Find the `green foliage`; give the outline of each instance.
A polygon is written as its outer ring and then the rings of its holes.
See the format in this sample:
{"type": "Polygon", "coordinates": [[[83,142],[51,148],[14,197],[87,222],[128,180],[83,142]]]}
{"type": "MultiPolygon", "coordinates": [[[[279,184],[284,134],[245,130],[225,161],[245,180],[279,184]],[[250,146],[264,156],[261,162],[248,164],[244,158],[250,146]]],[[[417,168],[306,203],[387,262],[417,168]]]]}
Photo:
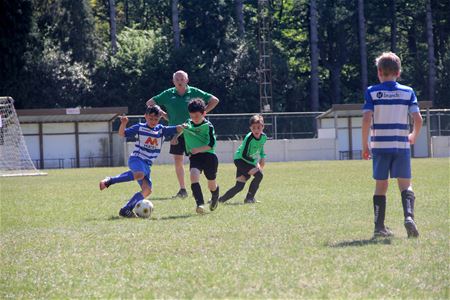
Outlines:
{"type": "MultiPolygon", "coordinates": [[[[372,240],[373,220],[371,161],[325,161],[270,163],[266,165],[264,178],[257,196],[261,203],[254,205],[242,205],[248,187],[228,203],[203,216],[196,216],[194,199],[174,200],[168,199],[176,192],[177,182],[172,165],[153,165],[154,194],[150,196],[155,208],[152,219],[118,219],[118,209],[138,190],[138,185],[132,182],[114,185],[101,192],[96,189],[98,181],[105,176],[123,172],[125,168],[50,170],[48,177],[0,178],[1,197],[0,256],[0,299],[70,298],[183,299],[189,298],[312,299],[322,298],[337,299],[396,298],[447,299],[449,278],[448,251],[449,240],[448,201],[449,163],[447,159],[414,159],[413,163],[417,221],[421,236],[416,240],[407,239],[404,227],[401,199],[395,181],[390,181],[386,222],[394,232],[395,238],[372,240]]],[[[220,164],[218,181],[223,191],[235,184],[235,165],[220,164]]],[[[208,196],[206,181],[202,179],[203,192],[208,196]]]]}

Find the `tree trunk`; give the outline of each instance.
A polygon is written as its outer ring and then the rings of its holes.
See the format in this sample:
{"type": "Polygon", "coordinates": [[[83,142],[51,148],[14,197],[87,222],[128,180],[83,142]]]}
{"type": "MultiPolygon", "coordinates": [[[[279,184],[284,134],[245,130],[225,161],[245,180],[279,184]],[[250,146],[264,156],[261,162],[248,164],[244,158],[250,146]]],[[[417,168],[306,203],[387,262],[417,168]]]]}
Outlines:
{"type": "Polygon", "coordinates": [[[361,74],[361,89],[363,93],[366,89],[368,80],[367,71],[367,60],[366,37],[365,20],[364,15],[364,0],[358,0],[358,28],[360,48],[360,52],[361,74]]]}
{"type": "Polygon", "coordinates": [[[332,93],[332,103],[336,103],[337,104],[341,103],[341,96],[340,75],[342,67],[339,63],[334,63],[329,70],[330,72],[331,87],[332,93]]]}
{"type": "Polygon", "coordinates": [[[178,4],[178,0],[172,0],[172,20],[174,39],[174,47],[175,49],[179,49],[180,47],[180,34],[179,19],[178,4]]]}
{"type": "Polygon", "coordinates": [[[115,9],[115,4],[114,0],[109,0],[109,4],[110,24],[110,35],[111,43],[112,53],[115,54],[117,50],[116,31],[116,25],[115,14],[116,16],[115,9]]]}
{"type": "Polygon", "coordinates": [[[318,111],[319,109],[319,60],[318,37],[318,18],[317,5],[316,0],[310,0],[310,32],[311,70],[311,100],[310,107],[312,111],[318,111]]]}
{"type": "Polygon", "coordinates": [[[394,52],[394,54],[397,50],[397,28],[396,9],[396,0],[391,0],[391,25],[390,36],[391,34],[390,41],[391,45],[390,46],[391,52],[394,52]]]}
{"type": "Polygon", "coordinates": [[[238,27],[238,35],[241,37],[243,37],[245,32],[244,24],[243,9],[243,0],[236,0],[235,2],[236,16],[238,27]]]}
{"type": "Polygon", "coordinates": [[[125,9],[124,7],[125,13],[125,25],[128,26],[129,26],[129,7],[128,0],[125,0],[125,9]]]}
{"type": "Polygon", "coordinates": [[[435,101],[436,72],[435,60],[434,49],[433,28],[432,19],[432,15],[431,0],[427,0],[426,5],[426,22],[427,34],[428,56],[429,71],[428,86],[428,93],[429,101],[432,101],[433,105],[435,101]]]}

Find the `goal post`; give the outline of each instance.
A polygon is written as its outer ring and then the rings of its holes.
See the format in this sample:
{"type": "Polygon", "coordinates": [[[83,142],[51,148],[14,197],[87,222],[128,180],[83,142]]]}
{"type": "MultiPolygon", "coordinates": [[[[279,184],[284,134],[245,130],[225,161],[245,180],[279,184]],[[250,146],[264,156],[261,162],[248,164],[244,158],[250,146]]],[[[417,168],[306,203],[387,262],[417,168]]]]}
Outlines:
{"type": "Polygon", "coordinates": [[[0,97],[0,177],[11,176],[24,176],[45,175],[47,174],[37,170],[30,157],[14,106],[14,100],[10,97],[0,97]]]}

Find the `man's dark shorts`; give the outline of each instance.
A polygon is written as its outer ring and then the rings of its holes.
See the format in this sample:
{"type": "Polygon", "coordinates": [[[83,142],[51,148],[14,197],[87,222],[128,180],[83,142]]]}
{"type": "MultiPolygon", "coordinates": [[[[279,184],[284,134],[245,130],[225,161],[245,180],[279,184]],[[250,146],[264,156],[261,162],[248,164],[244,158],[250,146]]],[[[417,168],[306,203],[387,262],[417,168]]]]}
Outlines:
{"type": "Polygon", "coordinates": [[[193,155],[190,156],[190,169],[194,168],[204,172],[205,176],[208,180],[212,180],[216,179],[218,167],[218,159],[216,155],[212,153],[208,153],[207,152],[203,153],[200,153],[193,155]]]}
{"type": "Polygon", "coordinates": [[[182,135],[178,137],[178,144],[176,145],[172,145],[171,143],[169,153],[175,155],[186,155],[185,144],[184,136],[182,135]]]}
{"type": "Polygon", "coordinates": [[[249,171],[256,167],[257,166],[248,163],[241,159],[236,159],[235,158],[234,163],[237,169],[236,172],[236,178],[243,176],[248,180],[248,179],[252,176],[248,174],[249,171]]]}

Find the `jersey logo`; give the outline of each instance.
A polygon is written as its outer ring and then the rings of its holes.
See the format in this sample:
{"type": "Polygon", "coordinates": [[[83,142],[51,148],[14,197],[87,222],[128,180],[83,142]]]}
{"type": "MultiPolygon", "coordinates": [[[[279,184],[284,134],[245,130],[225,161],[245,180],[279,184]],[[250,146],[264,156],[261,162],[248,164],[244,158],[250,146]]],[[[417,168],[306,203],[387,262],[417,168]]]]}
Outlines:
{"type": "Polygon", "coordinates": [[[158,145],[158,139],[150,137],[149,136],[145,142],[145,145],[151,145],[153,146],[158,145]]]}

